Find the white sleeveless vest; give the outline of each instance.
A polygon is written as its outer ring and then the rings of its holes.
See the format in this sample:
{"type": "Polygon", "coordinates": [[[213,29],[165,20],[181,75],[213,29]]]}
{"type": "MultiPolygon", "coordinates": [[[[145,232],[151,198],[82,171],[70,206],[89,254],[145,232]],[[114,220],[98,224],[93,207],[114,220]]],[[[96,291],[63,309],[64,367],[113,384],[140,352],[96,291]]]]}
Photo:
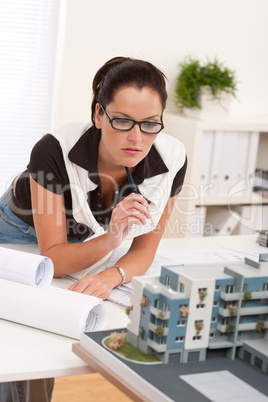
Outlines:
{"type": "MultiPolygon", "coordinates": [[[[152,219],[147,221],[145,225],[139,226],[134,224],[132,229],[128,234],[126,239],[130,239],[149,232],[155,229],[163,212],[170,195],[173,181],[177,173],[183,166],[185,162],[186,156],[184,145],[177,139],[161,132],[158,135],[154,143],[155,147],[168,169],[168,172],[145,179],[138,187],[142,195],[150,202],[149,208],[152,219]]],[[[69,152],[79,139],[92,125],[92,123],[73,122],[67,124],[60,128],[50,132],[59,142],[62,149],[64,160],[69,178],[70,182],[74,219],[79,223],[83,223],[92,229],[95,233],[95,237],[104,234],[105,230],[96,220],[87,202],[87,192],[94,190],[98,186],[88,178],[88,171],[70,161],[68,157],[69,152]]],[[[87,273],[96,273],[104,269],[92,269],[96,266],[100,267],[101,263],[107,260],[111,253],[98,263],[88,269],[72,275],[74,278],[79,279],[87,273]]]]}
{"type": "MultiPolygon", "coordinates": [[[[186,155],[184,145],[175,138],[160,132],[153,144],[167,167],[169,171],[165,173],[145,179],[138,187],[141,193],[150,203],[150,213],[153,220],[142,226],[135,225],[127,237],[128,239],[152,231],[156,226],[163,212],[169,198],[174,178],[179,170],[184,166],[186,155]]],[[[68,157],[69,152],[79,139],[93,124],[90,123],[71,122],[56,130],[50,132],[59,142],[62,149],[64,160],[69,178],[70,182],[73,207],[73,216],[78,223],[83,223],[89,227],[98,235],[104,234],[105,230],[103,228],[94,217],[87,202],[87,193],[95,189],[98,185],[89,179],[88,175],[88,171],[70,161],[68,157]]]]}

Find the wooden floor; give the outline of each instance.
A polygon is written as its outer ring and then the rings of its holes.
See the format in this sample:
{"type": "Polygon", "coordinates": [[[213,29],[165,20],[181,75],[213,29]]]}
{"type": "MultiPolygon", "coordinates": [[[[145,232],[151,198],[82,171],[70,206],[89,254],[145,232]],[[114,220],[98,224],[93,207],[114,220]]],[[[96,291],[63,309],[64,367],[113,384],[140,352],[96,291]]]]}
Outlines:
{"type": "Polygon", "coordinates": [[[52,402],[127,402],[132,401],[128,397],[97,373],[90,374],[65,377],[59,377],[55,379],[55,384],[53,393],[52,402]]]}

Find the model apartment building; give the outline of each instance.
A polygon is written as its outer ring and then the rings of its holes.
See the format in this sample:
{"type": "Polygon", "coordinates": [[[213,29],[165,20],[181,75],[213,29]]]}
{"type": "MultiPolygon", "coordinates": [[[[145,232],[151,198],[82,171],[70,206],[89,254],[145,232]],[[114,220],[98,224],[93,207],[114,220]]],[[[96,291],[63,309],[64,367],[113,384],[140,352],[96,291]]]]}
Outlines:
{"type": "Polygon", "coordinates": [[[160,277],[143,276],[134,278],[132,282],[134,290],[131,296],[132,310],[130,310],[130,322],[127,329],[127,340],[147,353],[154,353],[163,363],[177,362],[184,363],[192,361],[202,361],[211,356],[226,356],[232,359],[238,356],[268,374],[268,268],[267,255],[261,255],[259,262],[247,259],[242,262],[238,261],[227,263],[166,266],[162,267],[160,277]]]}

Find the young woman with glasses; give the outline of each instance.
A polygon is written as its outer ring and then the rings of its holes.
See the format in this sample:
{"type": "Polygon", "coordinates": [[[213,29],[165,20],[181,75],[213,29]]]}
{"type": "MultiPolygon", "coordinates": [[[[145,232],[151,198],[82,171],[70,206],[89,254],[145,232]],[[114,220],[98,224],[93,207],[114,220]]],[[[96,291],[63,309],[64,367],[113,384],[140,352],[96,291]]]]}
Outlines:
{"type": "Polygon", "coordinates": [[[72,275],[79,280],[69,288],[74,291],[93,295],[104,299],[108,298],[112,289],[124,282],[131,281],[132,277],[144,274],[152,263],[159,243],[183,183],[186,169],[186,158],[184,146],[176,139],[161,132],[164,127],[163,116],[167,98],[164,74],[149,62],[125,57],[116,57],[105,63],[98,71],[93,81],[92,123],[70,123],[43,136],[33,148],[27,170],[15,179],[12,186],[0,199],[0,243],[38,243],[41,254],[50,257],[54,264],[55,276],[72,275]],[[132,239],[129,251],[110,268],[104,270],[104,263],[125,239],[132,239]]]}
{"type": "Polygon", "coordinates": [[[13,186],[1,199],[2,221],[0,225],[0,243],[23,243],[38,242],[41,254],[49,257],[53,260],[56,277],[78,273],[81,279],[71,289],[82,293],[91,294],[104,299],[108,297],[112,289],[124,281],[128,283],[134,275],[142,275],[150,266],[169,217],[183,183],[186,167],[185,149],[179,141],[161,132],[163,128],[163,114],[167,97],[164,74],[149,62],[123,57],[117,57],[105,63],[98,71],[93,81],[92,123],[71,123],[42,137],[33,148],[27,170],[15,179],[13,186]],[[90,268],[109,256],[126,238],[133,239],[130,249],[116,264],[120,269],[115,266],[100,272],[90,268]],[[134,190],[128,179],[126,166],[134,181],[134,190]],[[82,242],[89,237],[90,241],[82,242]]]}

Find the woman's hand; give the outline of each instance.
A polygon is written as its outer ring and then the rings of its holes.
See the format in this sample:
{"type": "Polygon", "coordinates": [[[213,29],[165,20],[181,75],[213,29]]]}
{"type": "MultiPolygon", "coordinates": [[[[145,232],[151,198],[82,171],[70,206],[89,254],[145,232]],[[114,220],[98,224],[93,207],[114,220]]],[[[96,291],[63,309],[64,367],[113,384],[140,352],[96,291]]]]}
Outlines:
{"type": "Polygon", "coordinates": [[[121,283],[122,279],[121,275],[118,272],[117,268],[113,267],[105,270],[96,275],[87,275],[77,282],[69,287],[69,290],[85,294],[94,296],[100,298],[104,300],[108,298],[113,288],[117,286],[121,283]]]}
{"type": "Polygon", "coordinates": [[[69,290],[85,294],[94,296],[100,298],[104,300],[108,298],[113,288],[109,283],[97,275],[86,275],[80,280],[74,284],[70,286],[69,290]]]}
{"type": "Polygon", "coordinates": [[[133,225],[144,225],[146,222],[146,218],[149,219],[151,218],[149,211],[149,205],[143,196],[139,194],[132,193],[119,203],[116,206],[113,210],[109,226],[106,236],[111,245],[112,250],[119,247],[122,242],[125,238],[128,233],[131,229],[133,225]]]}

